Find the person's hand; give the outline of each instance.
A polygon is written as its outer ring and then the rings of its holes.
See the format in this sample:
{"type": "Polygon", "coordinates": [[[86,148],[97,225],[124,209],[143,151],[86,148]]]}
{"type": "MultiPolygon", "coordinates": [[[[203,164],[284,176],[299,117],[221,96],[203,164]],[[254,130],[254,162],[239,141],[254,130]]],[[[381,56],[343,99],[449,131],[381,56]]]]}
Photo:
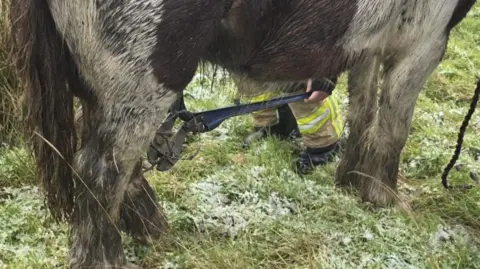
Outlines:
{"type": "MultiPolygon", "coordinates": [[[[305,101],[307,103],[313,103],[317,102],[319,103],[326,99],[329,96],[328,93],[327,93],[323,91],[314,91],[307,100],[306,98],[305,101]]],[[[307,92],[311,92],[312,90],[312,79],[309,79],[307,83],[307,92]]]]}

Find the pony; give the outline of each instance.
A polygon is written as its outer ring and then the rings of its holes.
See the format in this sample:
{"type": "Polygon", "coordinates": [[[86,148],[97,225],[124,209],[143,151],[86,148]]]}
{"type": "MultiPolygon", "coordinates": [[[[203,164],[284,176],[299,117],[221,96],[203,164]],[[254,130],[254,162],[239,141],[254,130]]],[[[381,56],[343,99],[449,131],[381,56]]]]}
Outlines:
{"type": "Polygon", "coordinates": [[[151,188],[141,172],[141,160],[169,108],[191,80],[201,62],[219,66],[238,78],[280,87],[314,78],[334,78],[347,71],[350,107],[347,119],[350,129],[344,152],[335,174],[335,180],[339,186],[356,186],[362,199],[383,207],[394,204],[400,155],[407,139],[417,97],[427,79],[443,58],[451,31],[466,15],[477,0],[180,0],[11,0],[11,32],[15,53],[15,66],[26,94],[26,113],[33,139],[38,179],[43,185],[49,211],[55,220],[70,222],[68,268],[137,268],[127,262],[121,244],[121,230],[143,241],[157,239],[168,230],[168,223],[151,188]],[[79,99],[83,108],[83,126],[81,134],[76,133],[74,121],[75,98],[79,99]]]}

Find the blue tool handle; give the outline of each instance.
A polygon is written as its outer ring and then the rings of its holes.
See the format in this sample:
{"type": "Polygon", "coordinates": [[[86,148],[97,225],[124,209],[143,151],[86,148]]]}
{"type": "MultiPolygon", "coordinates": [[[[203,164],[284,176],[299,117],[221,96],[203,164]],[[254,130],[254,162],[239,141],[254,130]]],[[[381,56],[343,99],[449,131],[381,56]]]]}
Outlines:
{"type": "Polygon", "coordinates": [[[258,102],[236,106],[232,106],[218,109],[195,113],[194,114],[195,117],[200,116],[204,124],[204,132],[210,131],[216,128],[225,120],[232,117],[251,113],[260,110],[277,107],[286,104],[293,102],[302,101],[307,98],[311,95],[313,91],[309,92],[290,96],[276,98],[265,101],[258,102]]]}

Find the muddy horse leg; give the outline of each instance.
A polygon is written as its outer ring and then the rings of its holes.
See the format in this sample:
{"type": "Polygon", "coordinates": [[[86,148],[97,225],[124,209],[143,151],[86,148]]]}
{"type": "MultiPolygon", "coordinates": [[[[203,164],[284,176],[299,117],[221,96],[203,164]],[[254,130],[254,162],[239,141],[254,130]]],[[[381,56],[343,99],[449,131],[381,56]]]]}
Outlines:
{"type": "Polygon", "coordinates": [[[136,240],[141,243],[150,243],[154,240],[158,239],[168,228],[168,224],[161,207],[157,202],[157,198],[152,188],[142,173],[142,164],[140,160],[135,167],[122,204],[120,213],[121,225],[122,230],[126,232],[136,240]]]}
{"type": "Polygon", "coordinates": [[[108,98],[98,98],[99,102],[105,99],[107,103],[100,103],[94,117],[95,121],[85,144],[76,157],[76,167],[84,183],[78,183],[76,205],[71,224],[72,230],[71,241],[72,242],[70,268],[128,268],[122,248],[119,224],[122,216],[125,229],[133,235],[143,237],[154,234],[164,225],[161,214],[151,196],[153,192],[135,169],[139,169],[138,162],[148,149],[157,129],[165,118],[168,110],[177,98],[177,94],[185,88],[193,77],[202,56],[213,36],[213,31],[220,22],[223,6],[212,0],[198,0],[192,5],[175,1],[166,1],[162,7],[162,11],[165,16],[156,28],[156,36],[161,37],[148,57],[151,61],[152,76],[145,80],[145,76],[138,77],[138,84],[142,85],[120,91],[105,89],[97,89],[97,94],[104,95],[104,91],[109,91],[108,98]],[[184,30],[180,31],[171,30],[180,27],[184,30]],[[152,220],[146,225],[148,219],[152,220]]]}
{"type": "Polygon", "coordinates": [[[347,178],[351,181],[360,183],[360,191],[362,200],[371,202],[376,205],[387,206],[396,204],[397,178],[401,153],[406,143],[416,102],[418,95],[429,76],[438,65],[444,53],[446,46],[446,38],[432,38],[411,47],[411,49],[401,57],[388,59],[385,63],[384,77],[379,104],[379,109],[375,119],[367,129],[364,135],[360,138],[359,159],[355,168],[358,172],[347,178]]]}
{"type": "MultiPolygon", "coordinates": [[[[162,207],[158,204],[156,195],[143,175],[141,167],[141,158],[135,167],[126,191],[124,200],[121,206],[120,213],[120,223],[119,228],[131,236],[140,243],[146,243],[159,238],[162,233],[169,227],[163,213],[162,207]]],[[[93,122],[92,114],[89,109],[87,104],[83,101],[81,109],[77,113],[77,125],[82,131],[83,137],[88,137],[89,127],[89,123],[93,122]]]]}
{"type": "Polygon", "coordinates": [[[359,187],[359,182],[353,179],[354,175],[352,174],[360,158],[360,142],[366,131],[374,120],[377,108],[377,102],[378,74],[380,63],[378,57],[371,57],[353,67],[350,71],[348,76],[349,104],[350,109],[348,113],[347,120],[350,130],[345,146],[345,150],[337,169],[336,174],[336,183],[341,186],[353,185],[355,187],[359,187]]]}
{"type": "Polygon", "coordinates": [[[71,222],[70,255],[70,268],[130,268],[134,266],[127,265],[123,251],[119,224],[122,215],[127,230],[136,235],[159,234],[153,227],[160,229],[164,226],[161,212],[157,209],[152,190],[138,173],[140,157],[144,154],[156,130],[174,99],[174,93],[168,93],[164,96],[144,100],[132,107],[127,104],[120,104],[107,113],[94,113],[93,120],[85,141],[76,156],[75,167],[78,174],[75,207],[71,222]],[[141,216],[145,217],[142,221],[149,220],[148,225],[139,225],[141,216]],[[133,210],[139,215],[134,216],[133,210]]]}
{"type": "MultiPolygon", "coordinates": [[[[141,163],[140,159],[133,171],[131,178],[126,191],[124,201],[121,206],[120,217],[120,223],[119,228],[141,243],[146,243],[159,238],[162,233],[169,227],[163,213],[162,207],[158,204],[156,196],[148,182],[142,174],[141,163]]],[[[77,125],[82,131],[82,137],[87,137],[90,130],[89,124],[93,122],[92,114],[87,103],[83,101],[81,108],[77,113],[77,125]]]]}

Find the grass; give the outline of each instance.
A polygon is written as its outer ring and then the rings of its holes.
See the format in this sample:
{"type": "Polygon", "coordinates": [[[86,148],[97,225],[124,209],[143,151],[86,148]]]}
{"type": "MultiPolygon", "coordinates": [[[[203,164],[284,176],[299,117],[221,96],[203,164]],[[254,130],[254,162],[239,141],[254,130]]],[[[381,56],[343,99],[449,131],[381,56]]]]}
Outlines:
{"type": "Polygon", "coordinates": [[[19,96],[17,84],[18,82],[10,65],[8,59],[10,51],[10,42],[9,38],[7,14],[9,14],[9,1],[0,1],[0,49],[0,77],[0,148],[4,146],[21,143],[18,138],[20,134],[19,130],[20,124],[19,96]]]}
{"type": "MultiPolygon", "coordinates": [[[[270,138],[258,142],[246,150],[239,147],[251,124],[249,115],[228,120],[213,132],[191,138],[190,153],[200,148],[200,153],[192,160],[179,161],[173,169],[165,173],[149,172],[147,176],[161,200],[172,227],[172,233],[167,238],[148,247],[137,246],[125,237],[128,258],[147,268],[196,268],[209,269],[222,268],[480,268],[479,243],[480,227],[480,191],[476,188],[467,191],[445,191],[440,183],[440,176],[454,149],[458,129],[468,108],[474,87],[475,77],[480,74],[480,8],[479,4],[452,34],[445,59],[430,78],[419,98],[410,136],[402,155],[401,170],[403,177],[400,187],[401,198],[410,206],[410,212],[400,208],[376,209],[361,202],[354,196],[334,187],[333,178],[336,162],[318,169],[311,175],[300,177],[293,172],[292,166],[297,145],[270,138]]],[[[31,160],[21,147],[3,149],[0,154],[0,268],[65,268],[67,226],[52,223],[45,216],[41,194],[33,184],[31,160]]],[[[451,183],[475,183],[470,179],[469,172],[478,172],[480,113],[475,113],[466,134],[463,152],[458,162],[463,169],[452,171],[449,178],[451,183]]],[[[231,105],[233,88],[211,90],[200,83],[203,79],[199,74],[187,89],[197,99],[187,99],[187,106],[196,111],[231,105]]],[[[345,99],[345,77],[342,78],[336,92],[345,99]]]]}

